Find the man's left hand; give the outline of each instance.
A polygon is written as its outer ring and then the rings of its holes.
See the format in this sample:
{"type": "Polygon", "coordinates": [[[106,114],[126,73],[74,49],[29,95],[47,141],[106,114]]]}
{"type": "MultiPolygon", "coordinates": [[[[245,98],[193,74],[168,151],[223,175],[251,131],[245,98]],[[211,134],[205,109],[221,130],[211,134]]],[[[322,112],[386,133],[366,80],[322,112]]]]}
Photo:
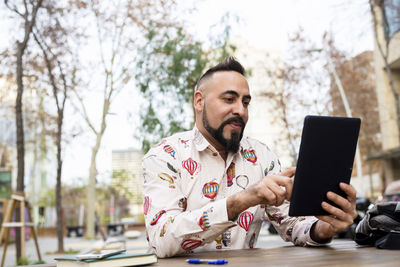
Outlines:
{"type": "Polygon", "coordinates": [[[337,234],[341,232],[351,225],[352,225],[354,220],[357,216],[356,207],[356,191],[353,186],[345,183],[340,183],[340,187],[346,194],[348,198],[344,198],[341,196],[332,192],[327,192],[327,198],[339,206],[340,208],[331,205],[326,202],[321,203],[322,208],[330,214],[325,216],[316,216],[319,220],[314,225],[311,230],[311,238],[315,241],[321,243],[329,242],[332,237],[337,234]]]}

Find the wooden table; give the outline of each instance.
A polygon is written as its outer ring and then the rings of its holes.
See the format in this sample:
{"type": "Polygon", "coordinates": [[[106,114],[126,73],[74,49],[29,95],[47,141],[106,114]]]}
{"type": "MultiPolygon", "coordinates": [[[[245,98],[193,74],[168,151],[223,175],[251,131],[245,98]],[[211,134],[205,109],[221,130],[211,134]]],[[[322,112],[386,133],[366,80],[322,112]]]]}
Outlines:
{"type": "Polygon", "coordinates": [[[224,259],[229,261],[226,267],[243,266],[255,266],[259,267],[264,266],[293,266],[297,267],[302,266],[400,266],[400,250],[383,250],[372,247],[366,247],[358,246],[355,242],[351,241],[334,240],[330,245],[322,247],[296,247],[288,243],[288,246],[269,249],[256,249],[208,252],[199,253],[183,256],[166,259],[159,259],[158,263],[151,266],[172,266],[177,267],[184,266],[188,267],[194,265],[186,263],[185,259],[192,258],[217,259],[224,259]]]}
{"type": "MultiPolygon", "coordinates": [[[[372,247],[366,247],[358,246],[355,242],[351,241],[334,240],[330,245],[322,247],[296,247],[290,244],[280,247],[268,249],[255,249],[207,252],[197,253],[178,257],[163,259],[159,259],[158,263],[150,266],[157,266],[190,267],[195,265],[186,263],[186,259],[191,258],[216,259],[224,259],[230,262],[225,267],[250,267],[277,266],[281,267],[286,266],[296,267],[305,266],[384,266],[400,266],[400,250],[383,250],[372,247]]],[[[45,264],[43,265],[32,265],[32,267],[56,267],[56,264],[45,264]]]]}

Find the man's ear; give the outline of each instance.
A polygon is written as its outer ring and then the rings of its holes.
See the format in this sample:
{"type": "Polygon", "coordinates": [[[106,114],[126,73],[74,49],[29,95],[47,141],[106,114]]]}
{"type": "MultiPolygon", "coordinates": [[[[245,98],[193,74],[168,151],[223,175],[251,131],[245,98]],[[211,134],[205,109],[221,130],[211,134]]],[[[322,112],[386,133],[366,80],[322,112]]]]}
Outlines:
{"type": "Polygon", "coordinates": [[[196,112],[202,112],[203,110],[204,102],[204,98],[205,96],[201,90],[199,90],[194,93],[194,98],[193,102],[194,104],[194,108],[196,112]]]}

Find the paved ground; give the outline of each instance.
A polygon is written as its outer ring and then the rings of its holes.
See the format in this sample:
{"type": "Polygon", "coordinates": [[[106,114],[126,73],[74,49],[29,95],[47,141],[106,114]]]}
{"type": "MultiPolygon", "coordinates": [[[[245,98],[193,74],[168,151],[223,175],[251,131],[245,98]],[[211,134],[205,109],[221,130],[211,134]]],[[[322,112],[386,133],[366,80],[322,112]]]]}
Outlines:
{"type": "MultiPolygon", "coordinates": [[[[57,248],[57,239],[54,237],[39,237],[39,245],[43,260],[47,263],[51,263],[55,262],[54,258],[63,255],[53,254],[53,253],[57,248]]],[[[64,238],[64,245],[66,250],[72,249],[81,251],[90,249],[99,245],[103,242],[100,239],[91,241],[80,238],[64,238]]],[[[285,242],[277,235],[270,235],[267,230],[263,229],[260,234],[257,245],[257,247],[270,248],[285,245],[290,245],[289,243],[285,242]]],[[[130,252],[137,252],[135,253],[145,252],[147,247],[147,242],[144,233],[142,233],[139,238],[126,241],[126,249],[130,252]]],[[[15,244],[8,245],[6,256],[5,266],[15,266],[15,244]]],[[[33,240],[31,239],[26,242],[26,255],[32,260],[37,260],[37,256],[33,240]]],[[[3,245],[0,248],[0,255],[3,255],[3,245]]]]}

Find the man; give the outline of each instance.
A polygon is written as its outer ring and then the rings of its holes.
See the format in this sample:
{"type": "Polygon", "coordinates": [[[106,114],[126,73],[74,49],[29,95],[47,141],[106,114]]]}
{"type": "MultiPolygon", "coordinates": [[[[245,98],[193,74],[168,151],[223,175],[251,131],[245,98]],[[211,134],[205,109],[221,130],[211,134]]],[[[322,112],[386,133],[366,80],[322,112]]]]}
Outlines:
{"type": "Polygon", "coordinates": [[[210,250],[253,248],[256,243],[263,219],[266,213],[283,239],[300,246],[325,244],[329,242],[334,235],[349,226],[357,215],[355,208],[356,193],[352,185],[340,184],[341,189],[348,195],[346,199],[329,191],[327,198],[339,205],[340,209],[323,202],[322,206],[331,216],[309,217],[288,217],[288,210],[292,187],[291,177],[295,174],[295,167],[281,173],[279,161],[266,145],[249,137],[243,137],[243,133],[248,117],[248,108],[251,98],[243,66],[233,58],[229,58],[207,71],[199,80],[194,93],[195,125],[193,130],[168,137],[149,151],[143,158],[144,178],[143,192],[146,226],[150,249],[160,257],[169,257],[186,252],[210,250]]]}

